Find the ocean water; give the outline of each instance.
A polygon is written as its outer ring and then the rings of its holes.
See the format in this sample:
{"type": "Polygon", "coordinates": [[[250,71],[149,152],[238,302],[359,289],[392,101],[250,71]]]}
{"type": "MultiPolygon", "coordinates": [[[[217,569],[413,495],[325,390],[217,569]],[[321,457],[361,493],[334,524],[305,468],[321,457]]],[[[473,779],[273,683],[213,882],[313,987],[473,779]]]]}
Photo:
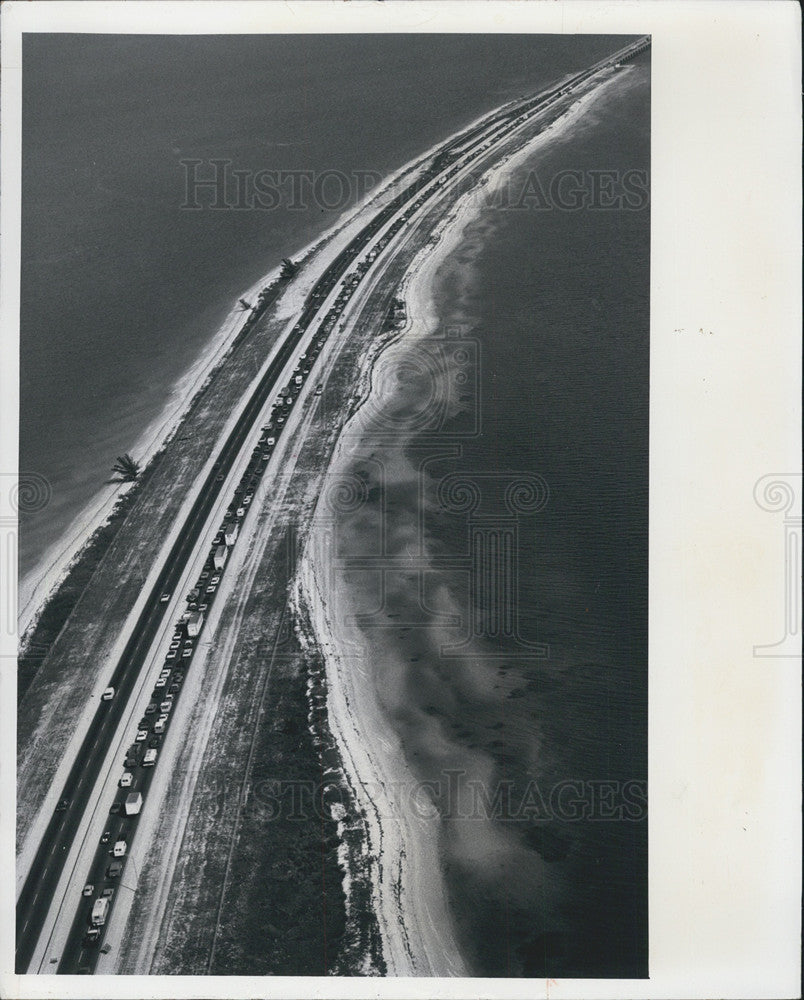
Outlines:
{"type": "MultiPolygon", "coordinates": [[[[129,36],[28,34],[23,39],[23,176],[21,316],[21,470],[46,477],[53,494],[46,507],[21,514],[20,573],[26,575],[108,478],[115,456],[131,448],[163,407],[171,389],[207,345],[242,291],[331,225],[362,192],[360,172],[386,175],[490,108],[592,62],[619,46],[620,38],[597,36],[129,36]],[[241,201],[230,178],[223,209],[185,210],[186,159],[201,160],[196,177],[212,177],[211,159],[226,160],[247,179],[241,201]],[[291,180],[282,183],[280,205],[267,209],[255,208],[250,180],[258,170],[305,172],[315,179],[332,170],[348,178],[344,188],[333,178],[321,190],[324,206],[307,195],[294,199],[291,180]]],[[[213,194],[199,194],[199,203],[208,206],[213,194]]]]}
{"type": "Polygon", "coordinates": [[[442,814],[441,848],[445,880],[460,939],[473,974],[491,976],[632,977],[647,976],[647,599],[649,319],[649,202],[637,198],[630,209],[549,209],[541,197],[522,200],[522,191],[545,191],[562,171],[578,171],[578,186],[590,190],[597,171],[649,173],[650,67],[644,56],[625,77],[609,88],[572,127],[518,168],[500,201],[490,198],[437,273],[434,288],[435,326],[388,350],[375,370],[373,394],[351,428],[353,458],[344,471],[365,502],[341,517],[337,526],[339,612],[357,625],[362,661],[420,787],[405,800],[412,809],[420,792],[433,799],[442,814]]]}

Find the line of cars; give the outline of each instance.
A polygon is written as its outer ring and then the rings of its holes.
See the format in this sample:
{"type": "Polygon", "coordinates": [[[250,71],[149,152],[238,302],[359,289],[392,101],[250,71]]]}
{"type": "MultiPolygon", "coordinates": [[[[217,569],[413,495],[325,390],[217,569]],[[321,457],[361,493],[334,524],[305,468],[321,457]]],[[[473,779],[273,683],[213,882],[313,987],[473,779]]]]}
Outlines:
{"type": "MultiPolygon", "coordinates": [[[[117,796],[110,809],[110,816],[117,816],[113,847],[109,848],[111,858],[104,872],[104,885],[86,884],[81,896],[93,899],[87,915],[88,928],[83,939],[84,946],[98,946],[116,889],[108,883],[119,879],[123,871],[131,832],[127,820],[139,813],[142,805],[142,791],[135,790],[142,784],[139,768],[154,767],[188,668],[192,660],[204,623],[217,592],[230,550],[237,540],[241,523],[254,496],[259,480],[273,451],[286,414],[310,370],[313,359],[301,354],[294,374],[292,390],[283,390],[272,409],[272,418],[262,429],[248,466],[233,493],[233,500],[213,540],[198,579],[188,594],[185,609],[176,625],[150,700],[138,725],[134,741],[125,753],[123,773],[117,784],[125,792],[125,798],[117,796]]],[[[101,846],[111,843],[113,835],[111,827],[101,837],[101,846]]],[[[114,689],[108,688],[101,697],[106,701],[113,697],[114,689]]],[[[172,594],[161,594],[160,603],[168,602],[172,594]]],[[[323,338],[312,351],[316,355],[323,344],[323,338]]]]}

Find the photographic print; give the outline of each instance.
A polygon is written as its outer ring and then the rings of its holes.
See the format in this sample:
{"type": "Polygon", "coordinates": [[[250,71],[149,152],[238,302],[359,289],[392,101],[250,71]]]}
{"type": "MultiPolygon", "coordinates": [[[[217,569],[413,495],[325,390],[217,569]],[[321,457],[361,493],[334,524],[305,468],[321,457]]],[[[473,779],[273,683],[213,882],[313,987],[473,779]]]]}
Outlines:
{"type": "Polygon", "coordinates": [[[267,16],[260,31],[116,30],[112,27],[22,31],[20,47],[19,380],[16,717],[15,973],[19,976],[401,978],[528,981],[648,984],[651,969],[649,727],[649,549],[656,498],[652,493],[652,30],[638,31],[317,30],[277,31],[267,16]]]}

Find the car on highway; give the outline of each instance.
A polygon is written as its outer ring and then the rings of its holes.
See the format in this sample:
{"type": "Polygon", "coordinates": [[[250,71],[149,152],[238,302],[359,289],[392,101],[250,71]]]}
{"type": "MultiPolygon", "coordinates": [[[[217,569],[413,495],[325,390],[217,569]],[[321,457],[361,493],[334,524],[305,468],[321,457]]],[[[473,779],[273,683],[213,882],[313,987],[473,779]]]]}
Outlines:
{"type": "Polygon", "coordinates": [[[105,844],[109,842],[111,835],[110,831],[106,830],[103,834],[100,840],[101,844],[105,844]]]}
{"type": "Polygon", "coordinates": [[[185,649],[182,654],[182,658],[188,658],[192,656],[193,652],[193,648],[191,647],[185,649]]]}
{"type": "Polygon", "coordinates": [[[160,713],[164,714],[169,713],[173,705],[173,701],[167,699],[160,704],[160,713]]]}
{"type": "Polygon", "coordinates": [[[171,596],[172,596],[170,592],[166,592],[161,594],[160,599],[160,603],[166,603],[170,600],[171,596]]]}
{"type": "MultiPolygon", "coordinates": [[[[160,677],[157,681],[155,685],[155,689],[165,688],[167,678],[160,677]]],[[[175,652],[173,655],[175,656],[175,652]]]]}
{"type": "Polygon", "coordinates": [[[323,390],[323,386],[320,382],[316,387],[314,394],[314,395],[319,396],[322,394],[323,390]]]}
{"type": "MultiPolygon", "coordinates": [[[[170,648],[164,659],[169,660],[175,659],[177,655],[177,649],[170,648]]],[[[189,615],[192,612],[188,612],[189,615]]]]}
{"type": "Polygon", "coordinates": [[[133,776],[130,772],[126,771],[122,776],[119,782],[119,787],[130,787],[133,781],[133,776]]]}
{"type": "Polygon", "coordinates": [[[148,747],[153,749],[159,747],[161,742],[161,734],[156,734],[150,738],[148,742],[148,747]]]}
{"type": "Polygon", "coordinates": [[[154,734],[162,734],[165,730],[168,719],[168,714],[162,714],[154,727],[154,734]]]}
{"type": "Polygon", "coordinates": [[[101,696],[101,701],[110,701],[114,697],[115,691],[114,687],[110,686],[105,689],[101,696]]]}
{"type": "Polygon", "coordinates": [[[94,892],[94,884],[89,883],[84,886],[82,892],[82,896],[87,897],[92,896],[94,892]]]}
{"type": "Polygon", "coordinates": [[[217,575],[213,576],[210,582],[211,584],[216,585],[220,582],[220,575],[215,574],[217,575]]]}
{"type": "Polygon", "coordinates": [[[122,809],[122,802],[114,802],[110,808],[109,813],[112,815],[116,815],[120,813],[122,809]]]}
{"type": "MultiPolygon", "coordinates": [[[[94,927],[88,929],[83,938],[83,943],[88,946],[93,946],[97,945],[100,939],[101,933],[99,928],[94,927]]],[[[86,972],[90,971],[87,967],[86,972]]]]}
{"type": "Polygon", "coordinates": [[[56,810],[57,813],[66,811],[69,806],[69,799],[61,799],[57,805],[56,810]]]}
{"type": "Polygon", "coordinates": [[[177,694],[180,689],[180,682],[175,680],[170,686],[167,692],[174,695],[177,694]]]}
{"type": "Polygon", "coordinates": [[[150,715],[155,712],[157,707],[155,702],[150,702],[145,710],[145,715],[150,715]]]}
{"type": "Polygon", "coordinates": [[[203,613],[207,611],[209,606],[207,603],[203,603],[198,606],[197,610],[201,613],[203,613]]]}
{"type": "Polygon", "coordinates": [[[275,437],[270,437],[266,439],[265,445],[269,447],[273,447],[275,445],[276,441],[275,437]]]}
{"type": "Polygon", "coordinates": [[[112,878],[119,877],[123,867],[122,863],[118,861],[114,861],[106,868],[106,873],[107,877],[112,878]]]}
{"type": "Polygon", "coordinates": [[[103,889],[101,894],[101,898],[105,898],[111,900],[115,894],[115,890],[112,886],[107,888],[103,889]]]}
{"type": "Polygon", "coordinates": [[[135,742],[142,742],[147,739],[148,733],[147,729],[140,729],[137,733],[135,738],[135,742]]]}
{"type": "Polygon", "coordinates": [[[142,762],[142,767],[150,767],[155,765],[157,757],[157,749],[148,749],[146,752],[142,762]]]}

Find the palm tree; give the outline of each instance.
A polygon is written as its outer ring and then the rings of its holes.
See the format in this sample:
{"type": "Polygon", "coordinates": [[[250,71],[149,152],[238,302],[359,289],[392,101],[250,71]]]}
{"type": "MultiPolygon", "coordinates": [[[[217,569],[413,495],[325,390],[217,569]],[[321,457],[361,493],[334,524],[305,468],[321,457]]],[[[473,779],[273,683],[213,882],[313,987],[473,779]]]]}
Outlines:
{"type": "Polygon", "coordinates": [[[280,278],[287,280],[291,278],[297,272],[299,265],[288,258],[283,258],[280,273],[280,278]]]}
{"type": "Polygon", "coordinates": [[[122,456],[118,456],[115,464],[112,468],[113,472],[118,474],[120,478],[115,481],[122,482],[132,482],[137,479],[140,469],[140,465],[128,452],[122,456]]]}

